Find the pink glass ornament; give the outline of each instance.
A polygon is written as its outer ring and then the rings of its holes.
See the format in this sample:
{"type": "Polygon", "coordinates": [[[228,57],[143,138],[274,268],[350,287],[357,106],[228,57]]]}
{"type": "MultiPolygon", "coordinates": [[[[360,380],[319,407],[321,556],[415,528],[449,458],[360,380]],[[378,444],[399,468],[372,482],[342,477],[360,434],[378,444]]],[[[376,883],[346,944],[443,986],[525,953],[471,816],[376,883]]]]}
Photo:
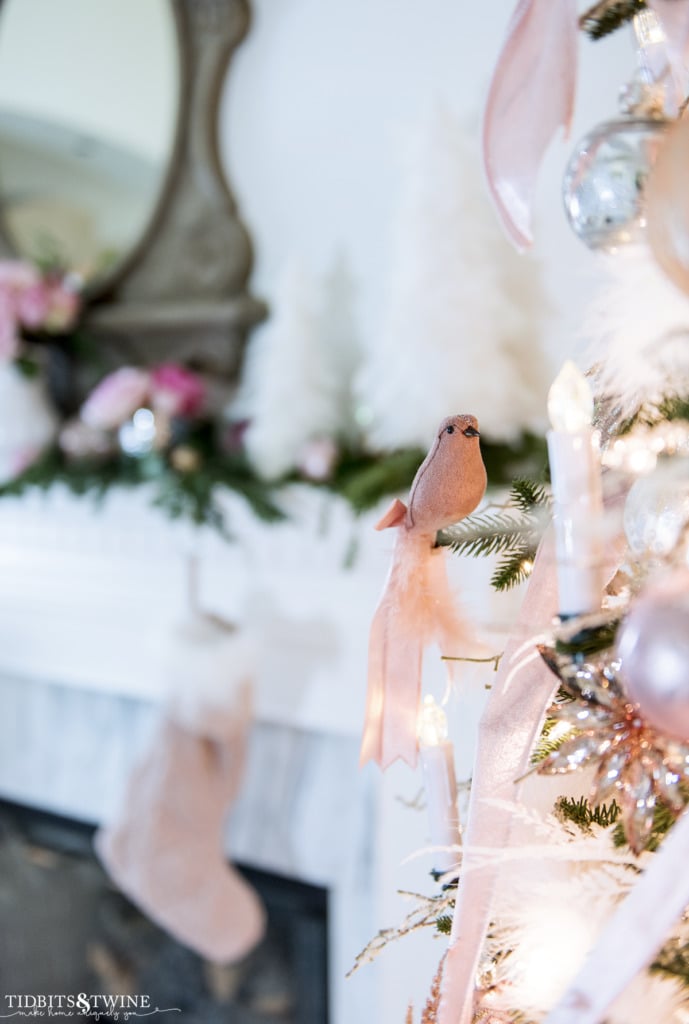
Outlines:
{"type": "Polygon", "coordinates": [[[689,663],[689,570],[680,570],[662,583],[651,588],[638,600],[620,629],[616,648],[621,659],[621,675],[630,700],[638,704],[645,719],[658,730],[685,740],[689,740],[689,675],[686,668],[689,663]]]}

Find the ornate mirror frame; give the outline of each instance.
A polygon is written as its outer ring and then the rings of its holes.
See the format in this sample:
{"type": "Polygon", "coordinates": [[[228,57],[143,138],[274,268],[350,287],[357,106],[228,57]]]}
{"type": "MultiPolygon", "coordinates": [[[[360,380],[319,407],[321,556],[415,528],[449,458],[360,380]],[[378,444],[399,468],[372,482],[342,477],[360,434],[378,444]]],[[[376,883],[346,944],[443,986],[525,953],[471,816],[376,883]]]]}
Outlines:
{"type": "MultiPolygon", "coordinates": [[[[236,376],[249,329],[266,316],[266,306],[249,294],[248,283],[253,261],[252,245],[221,163],[218,144],[218,118],[220,98],[232,55],[248,32],[251,18],[249,0],[169,0],[175,21],[180,70],[179,103],[173,148],[162,188],[148,226],[129,254],[107,275],[86,288],[85,330],[123,361],[148,363],[183,359],[198,368],[230,379],[236,376]]],[[[16,256],[5,236],[0,241],[2,255],[16,256]]]]}

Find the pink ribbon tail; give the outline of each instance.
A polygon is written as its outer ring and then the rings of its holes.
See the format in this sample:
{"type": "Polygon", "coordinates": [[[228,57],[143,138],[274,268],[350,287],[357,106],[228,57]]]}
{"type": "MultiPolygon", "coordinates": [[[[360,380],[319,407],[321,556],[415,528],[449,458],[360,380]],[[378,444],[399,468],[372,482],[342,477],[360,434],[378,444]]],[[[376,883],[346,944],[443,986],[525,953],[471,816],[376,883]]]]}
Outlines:
{"type": "Polygon", "coordinates": [[[372,758],[384,769],[400,757],[413,768],[417,761],[417,736],[423,653],[428,644],[438,641],[444,654],[452,654],[469,642],[468,630],[459,613],[447,578],[445,549],[433,548],[434,535],[412,533],[400,526],[396,543],[391,570],[372,624],[369,643],[369,672],[366,714],[360,759],[362,765],[372,758]]]}
{"type": "MultiPolygon", "coordinates": [[[[513,637],[508,644],[484,714],[480,723],[467,827],[464,833],[462,871],[458,887],[450,944],[443,972],[443,986],[438,1024],[472,1024],[475,998],[476,973],[491,918],[492,906],[500,869],[496,861],[487,861],[476,851],[490,849],[499,850],[510,845],[513,817],[510,808],[519,802],[533,747],[557,682],[535,650],[534,637],[545,627],[550,627],[557,605],[556,569],[553,533],[548,531],[541,542],[513,637]],[[503,801],[503,807],[495,806],[495,799],[503,801]]],[[[611,578],[623,557],[626,541],[621,535],[606,547],[605,578],[611,578]]],[[[609,500],[606,505],[607,511],[619,516],[626,491],[609,500]]]]}
{"type": "Polygon", "coordinates": [[[428,564],[432,554],[432,536],[410,533],[403,524],[397,527],[397,536],[390,570],[381,599],[375,613],[370,631],[367,702],[360,758],[361,765],[372,759],[384,770],[399,757],[415,768],[417,761],[417,734],[423,650],[428,638],[429,618],[427,604],[428,564]]]}
{"type": "Polygon", "coordinates": [[[472,1024],[474,1013],[475,980],[481,952],[489,926],[494,893],[500,869],[495,862],[484,862],[472,850],[501,849],[509,844],[512,817],[509,811],[495,806],[495,799],[511,802],[518,800],[516,780],[528,770],[531,750],[537,737],[556,682],[529,640],[552,619],[556,606],[552,542],[544,542],[539,549],[514,636],[507,648],[485,712],[480,723],[467,828],[464,834],[462,868],[457,894],[450,947],[445,960],[439,1024],[472,1024]]]}
{"type": "Polygon", "coordinates": [[[360,758],[361,766],[373,759],[384,770],[399,757],[414,769],[417,761],[417,725],[419,709],[421,671],[423,646],[420,637],[398,628],[398,617],[395,610],[384,598],[373,620],[369,643],[369,671],[367,704],[360,758]]]}
{"type": "Polygon", "coordinates": [[[533,243],[531,225],[532,205],[538,171],[546,150],[560,126],[568,133],[573,113],[576,77],[578,21],[576,0],[521,0],[514,15],[492,80],[484,118],[483,139],[484,161],[490,189],[503,225],[511,241],[521,251],[533,243]]]}

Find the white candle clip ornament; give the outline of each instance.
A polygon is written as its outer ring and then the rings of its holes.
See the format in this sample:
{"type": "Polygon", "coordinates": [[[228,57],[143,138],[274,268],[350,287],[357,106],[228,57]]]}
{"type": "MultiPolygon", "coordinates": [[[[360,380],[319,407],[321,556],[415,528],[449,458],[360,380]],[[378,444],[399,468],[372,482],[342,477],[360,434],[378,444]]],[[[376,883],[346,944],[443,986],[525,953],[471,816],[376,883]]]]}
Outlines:
{"type": "Polygon", "coordinates": [[[603,587],[602,496],[599,449],[596,435],[592,429],[593,397],[586,379],[572,362],[568,360],[554,381],[548,396],[548,412],[553,428],[547,435],[554,507],[554,520],[560,617],[567,618],[591,612],[600,608],[603,587]]]}
{"type": "Polygon", "coordinates": [[[425,695],[419,719],[419,747],[425,783],[431,845],[438,848],[434,854],[434,867],[437,872],[446,872],[456,865],[458,859],[456,848],[461,842],[457,804],[457,787],[454,763],[454,748],[448,737],[447,719],[443,710],[431,695],[425,695]]]}

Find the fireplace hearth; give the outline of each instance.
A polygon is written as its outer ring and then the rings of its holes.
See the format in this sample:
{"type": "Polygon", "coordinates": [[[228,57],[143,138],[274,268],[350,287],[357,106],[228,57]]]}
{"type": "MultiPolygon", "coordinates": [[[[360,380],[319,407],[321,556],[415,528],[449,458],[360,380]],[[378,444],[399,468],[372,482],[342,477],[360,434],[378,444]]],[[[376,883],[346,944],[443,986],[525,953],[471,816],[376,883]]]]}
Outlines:
{"type": "MultiPolygon", "coordinates": [[[[63,1008],[69,995],[146,996],[152,1008],[180,1010],[159,1016],[192,1024],[317,1024],[327,1023],[327,894],[325,889],[238,865],[239,869],[257,889],[268,910],[269,925],[266,939],[241,963],[218,966],[205,961],[164,933],[113,887],[92,851],[93,826],[7,802],[0,802],[0,1014],[8,1013],[8,996],[63,996],[63,1008]]],[[[123,1013],[107,1012],[113,1003],[103,1000],[94,1013],[73,1013],[81,1019],[123,1020],[123,1013]]],[[[20,1004],[27,1008],[37,1003],[29,998],[20,1004]]]]}

